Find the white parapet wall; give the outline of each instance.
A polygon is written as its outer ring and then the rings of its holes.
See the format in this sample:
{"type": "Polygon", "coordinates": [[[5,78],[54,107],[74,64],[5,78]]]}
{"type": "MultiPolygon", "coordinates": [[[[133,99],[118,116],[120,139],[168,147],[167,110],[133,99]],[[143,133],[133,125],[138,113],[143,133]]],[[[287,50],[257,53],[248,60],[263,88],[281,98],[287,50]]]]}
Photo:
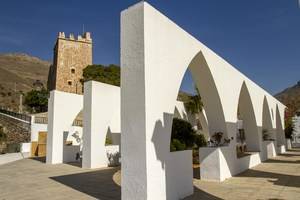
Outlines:
{"type": "Polygon", "coordinates": [[[24,153],[30,153],[31,151],[31,143],[21,143],[21,151],[19,152],[24,153]]]}
{"type": "Polygon", "coordinates": [[[234,145],[229,146],[215,147],[204,147],[199,149],[199,159],[201,164],[200,171],[200,175],[201,179],[205,180],[224,181],[224,180],[242,172],[257,165],[261,163],[261,156],[259,152],[254,152],[250,155],[239,158],[237,157],[234,145]]]}
{"type": "Polygon", "coordinates": [[[277,155],[276,152],[276,146],[277,146],[275,141],[263,141],[262,150],[262,161],[264,161],[271,158],[275,157],[277,155]]]}
{"type": "MultiPolygon", "coordinates": [[[[95,168],[106,167],[110,164],[107,156],[105,144],[106,137],[108,133],[120,133],[120,89],[119,87],[94,81],[90,81],[85,83],[84,88],[84,111],[83,109],[84,116],[83,139],[82,166],[85,168],[95,168]]],[[[111,139],[119,137],[115,136],[111,139]]]]}

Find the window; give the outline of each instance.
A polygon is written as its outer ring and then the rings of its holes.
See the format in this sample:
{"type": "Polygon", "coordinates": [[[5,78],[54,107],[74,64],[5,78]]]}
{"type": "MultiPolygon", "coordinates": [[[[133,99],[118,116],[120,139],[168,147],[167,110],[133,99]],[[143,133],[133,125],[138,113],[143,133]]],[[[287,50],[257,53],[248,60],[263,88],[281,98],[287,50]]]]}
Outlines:
{"type": "Polygon", "coordinates": [[[72,86],[72,81],[69,80],[68,83],[69,86],[72,86]]]}
{"type": "Polygon", "coordinates": [[[75,74],[75,68],[72,68],[71,71],[72,74],[75,74]]]}

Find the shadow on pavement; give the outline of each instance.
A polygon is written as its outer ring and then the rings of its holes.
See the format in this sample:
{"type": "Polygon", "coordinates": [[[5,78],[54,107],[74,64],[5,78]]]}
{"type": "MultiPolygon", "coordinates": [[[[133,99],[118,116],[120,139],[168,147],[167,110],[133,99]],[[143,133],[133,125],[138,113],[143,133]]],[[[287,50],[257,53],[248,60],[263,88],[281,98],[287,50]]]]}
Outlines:
{"type": "Polygon", "coordinates": [[[113,180],[113,176],[118,170],[118,168],[109,168],[107,169],[103,169],[89,172],[74,174],[59,176],[54,177],[50,177],[51,179],[56,181],[69,187],[98,199],[105,200],[121,200],[121,187],[116,184],[113,180]]]}
{"type": "Polygon", "coordinates": [[[46,163],[46,157],[31,157],[30,159],[38,161],[42,163],[46,163]]]}
{"type": "Polygon", "coordinates": [[[220,198],[215,196],[208,193],[204,191],[199,189],[200,188],[194,187],[194,194],[184,199],[185,200],[203,200],[201,199],[206,200],[223,200],[220,198]]]}

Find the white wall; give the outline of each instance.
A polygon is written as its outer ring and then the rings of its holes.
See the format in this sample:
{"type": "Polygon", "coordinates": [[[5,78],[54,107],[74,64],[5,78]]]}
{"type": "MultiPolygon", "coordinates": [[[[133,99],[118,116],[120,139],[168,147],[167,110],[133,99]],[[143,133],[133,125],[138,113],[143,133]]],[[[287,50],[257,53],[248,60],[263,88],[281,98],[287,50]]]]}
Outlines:
{"type": "Polygon", "coordinates": [[[31,151],[31,143],[21,143],[21,148],[20,152],[25,153],[30,153],[31,151]]]}
{"type": "Polygon", "coordinates": [[[48,101],[48,124],[47,143],[47,147],[46,164],[55,164],[63,162],[63,148],[64,144],[63,133],[69,130],[72,125],[74,120],[79,112],[83,109],[83,96],[75,94],[69,93],[54,90],[50,92],[50,97],[48,101]]]}
{"type": "MultiPolygon", "coordinates": [[[[206,115],[210,134],[220,131],[230,138],[236,136],[237,109],[241,88],[243,83],[247,86],[253,107],[256,121],[258,128],[262,126],[263,110],[263,104],[265,97],[268,104],[268,113],[275,112],[277,105],[281,114],[281,123],[283,124],[283,112],[286,107],[215,53],[175,24],[146,2],[141,2],[121,12],[121,84],[121,118],[122,136],[121,140],[122,164],[122,199],[168,199],[168,187],[176,188],[175,184],[170,183],[166,184],[167,165],[173,165],[168,161],[169,153],[170,135],[175,104],[180,85],[188,65],[195,83],[199,89],[205,106],[206,115]]],[[[214,157],[216,158],[223,157],[218,164],[226,163],[230,173],[221,173],[221,180],[237,171],[237,162],[234,143],[230,147],[222,149],[222,155],[214,157]]],[[[271,126],[276,129],[276,118],[271,116],[271,126]]],[[[191,189],[185,188],[187,193],[191,189]]],[[[186,185],[182,184],[182,189],[186,185]]]]}
{"type": "Polygon", "coordinates": [[[32,116],[31,129],[31,142],[36,141],[38,141],[39,132],[47,132],[47,124],[45,124],[35,123],[34,120],[35,116],[32,116]]]}
{"type": "Polygon", "coordinates": [[[84,111],[83,109],[84,117],[83,140],[83,157],[82,166],[85,168],[93,168],[106,167],[108,163],[105,146],[105,140],[108,132],[116,133],[120,133],[120,88],[115,86],[98,82],[93,81],[85,82],[84,89],[84,111]]]}
{"type": "Polygon", "coordinates": [[[71,126],[71,128],[70,126],[68,130],[67,133],[68,131],[68,136],[66,140],[69,141],[71,141],[73,145],[82,145],[81,142],[81,140],[78,140],[75,135],[78,135],[79,139],[82,139],[83,133],[83,127],[75,126],[71,126]]]}

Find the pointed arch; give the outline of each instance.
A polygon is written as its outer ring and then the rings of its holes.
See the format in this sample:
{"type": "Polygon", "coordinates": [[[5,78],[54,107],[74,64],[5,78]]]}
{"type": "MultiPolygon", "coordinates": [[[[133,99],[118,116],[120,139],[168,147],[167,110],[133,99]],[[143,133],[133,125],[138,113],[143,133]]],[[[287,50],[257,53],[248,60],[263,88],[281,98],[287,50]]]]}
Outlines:
{"type": "Polygon", "coordinates": [[[276,134],[277,146],[280,146],[285,144],[285,140],[284,129],[282,123],[282,116],[280,116],[280,114],[279,109],[277,104],[276,107],[276,134]]]}
{"type": "Polygon", "coordinates": [[[268,134],[269,135],[269,139],[275,139],[274,134],[272,122],[272,118],[271,116],[269,104],[267,100],[266,96],[264,96],[263,104],[263,108],[262,125],[262,130],[263,134],[264,132],[268,134]]]}
{"type": "Polygon", "coordinates": [[[219,132],[220,131],[224,133],[224,137],[228,135],[226,127],[225,118],[224,113],[219,94],[218,90],[216,86],[214,78],[212,74],[204,56],[200,50],[195,56],[192,60],[189,65],[189,70],[191,71],[192,77],[197,87],[200,91],[202,100],[204,105],[206,116],[208,124],[209,135],[211,135],[215,132],[219,132]]]}
{"type": "Polygon", "coordinates": [[[247,148],[247,150],[252,151],[260,151],[260,141],[258,129],[256,121],[256,118],[253,105],[249,91],[245,81],[244,81],[241,87],[238,104],[238,110],[240,118],[243,122],[243,128],[245,135],[245,141],[247,148]]]}

